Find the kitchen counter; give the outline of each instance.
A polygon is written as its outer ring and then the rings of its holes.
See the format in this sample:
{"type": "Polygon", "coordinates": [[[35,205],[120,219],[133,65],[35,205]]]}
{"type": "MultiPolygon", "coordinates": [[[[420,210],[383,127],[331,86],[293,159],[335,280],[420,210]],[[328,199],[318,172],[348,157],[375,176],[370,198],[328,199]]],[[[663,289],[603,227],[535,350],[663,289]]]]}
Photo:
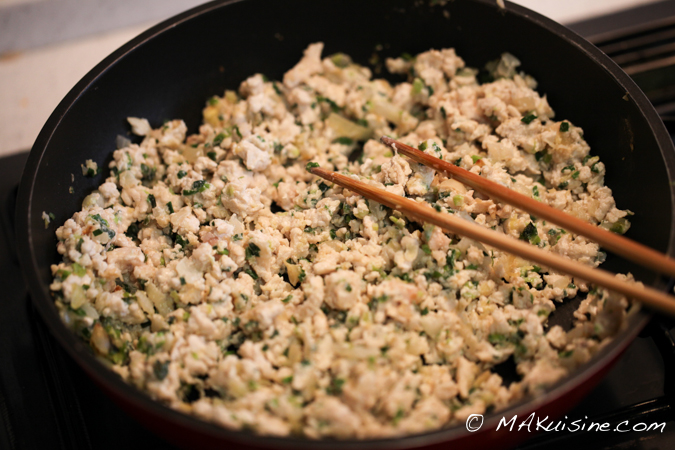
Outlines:
{"type": "MultiPolygon", "coordinates": [[[[25,150],[31,147],[42,126],[63,97],[86,73],[111,52],[149,27],[174,14],[201,2],[194,0],[115,0],[113,8],[111,0],[89,0],[84,4],[78,0],[0,0],[0,28],[13,35],[0,36],[0,88],[0,157],[25,150]],[[109,30],[102,33],[92,33],[93,30],[109,30]],[[125,7],[130,14],[123,14],[125,7]]],[[[647,0],[515,0],[521,4],[562,23],[568,23],[655,1],[647,0]]]]}

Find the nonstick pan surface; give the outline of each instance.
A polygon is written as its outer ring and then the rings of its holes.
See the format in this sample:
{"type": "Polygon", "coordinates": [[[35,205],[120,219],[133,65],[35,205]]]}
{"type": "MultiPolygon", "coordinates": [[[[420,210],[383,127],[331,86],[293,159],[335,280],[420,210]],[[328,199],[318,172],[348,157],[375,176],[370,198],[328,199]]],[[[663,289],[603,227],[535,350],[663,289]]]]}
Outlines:
{"type": "MultiPolygon", "coordinates": [[[[59,261],[53,225],[46,230],[41,216],[43,211],[54,213],[56,227],[80,209],[82,199],[108,175],[105,169],[95,178],[81,178],[80,164],[91,158],[102,168],[110,162],[117,135],[128,135],[127,116],[146,117],[154,127],[168,119],[183,118],[192,133],[198,128],[205,99],[237,86],[252,73],[262,73],[277,80],[298,61],[308,43],[325,42],[324,55],[342,51],[363,65],[371,62],[376,76],[384,76],[383,59],[406,52],[413,54],[433,48],[454,47],[470,66],[480,67],[508,50],[523,62],[521,69],[538,79],[538,91],[546,94],[559,120],[564,118],[583,128],[593,155],[599,155],[607,168],[606,184],[612,188],[619,207],[635,212],[628,237],[673,255],[673,189],[671,182],[675,161],[672,141],[652,106],[628,76],[596,48],[566,28],[524,8],[508,3],[503,11],[494,0],[458,0],[447,2],[371,0],[367,1],[251,0],[212,2],[175,17],[143,33],[101,62],[70,91],[49,119],[37,139],[26,164],[18,198],[17,225],[19,255],[33,303],[58,341],[91,377],[131,414],[173,443],[192,448],[218,447],[225,443],[270,448],[408,448],[432,445],[465,444],[475,448],[505,447],[528,436],[515,433],[494,432],[500,417],[525,416],[536,410],[540,416],[560,416],[594,386],[649,319],[647,313],[639,313],[600,355],[536,399],[527,399],[498,414],[487,414],[482,430],[469,434],[463,423],[448,429],[403,438],[365,441],[312,441],[296,438],[275,438],[224,429],[182,414],[151,400],[104,367],[60,320],[48,288],[51,281],[50,265],[59,261]]],[[[666,281],[626,260],[610,256],[603,267],[616,272],[630,272],[644,282],[664,289],[666,281]]],[[[551,320],[569,326],[573,301],[556,312],[551,320]]]]}

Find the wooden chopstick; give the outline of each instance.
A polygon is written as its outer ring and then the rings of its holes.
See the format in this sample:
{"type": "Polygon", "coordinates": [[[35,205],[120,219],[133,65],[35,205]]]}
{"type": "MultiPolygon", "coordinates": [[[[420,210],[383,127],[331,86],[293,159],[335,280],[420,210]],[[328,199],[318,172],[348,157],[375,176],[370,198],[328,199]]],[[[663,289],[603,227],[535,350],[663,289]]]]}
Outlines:
{"type": "Polygon", "coordinates": [[[586,237],[600,244],[603,248],[660,273],[675,277],[675,260],[659,252],[625,237],[591,224],[571,215],[473,173],[388,137],[382,136],[381,141],[417,162],[446,173],[466,185],[502,202],[515,206],[535,216],[549,221],[567,230],[586,237]]]}
{"type": "Polygon", "coordinates": [[[595,269],[553,253],[544,251],[534,246],[447,213],[440,213],[428,206],[369,185],[353,178],[308,164],[307,169],[314,174],[343,187],[419,220],[436,225],[447,231],[462,235],[524,258],[528,260],[604,287],[640,301],[653,308],[675,316],[675,299],[655,289],[622,281],[611,273],[600,269],[595,269]]]}

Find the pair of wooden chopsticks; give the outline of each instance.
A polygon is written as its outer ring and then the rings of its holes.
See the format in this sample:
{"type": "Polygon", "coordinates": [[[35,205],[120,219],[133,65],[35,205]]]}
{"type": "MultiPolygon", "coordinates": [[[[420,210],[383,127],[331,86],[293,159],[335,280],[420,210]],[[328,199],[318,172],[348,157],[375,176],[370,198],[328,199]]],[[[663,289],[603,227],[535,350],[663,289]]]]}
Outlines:
{"type": "MultiPolygon", "coordinates": [[[[447,231],[462,235],[559,271],[626,295],[660,311],[675,315],[675,299],[655,289],[623,281],[607,271],[590,267],[497,232],[460,218],[452,214],[439,213],[431,207],[328,170],[310,164],[307,169],[312,173],[370,199],[378,202],[414,218],[440,227],[447,231]]],[[[381,137],[382,142],[418,162],[453,176],[457,180],[496,199],[517,207],[537,217],[543,218],[568,230],[596,241],[605,248],[664,274],[675,276],[675,261],[667,256],[626,238],[590,224],[496,183],[388,137],[381,137]]]]}

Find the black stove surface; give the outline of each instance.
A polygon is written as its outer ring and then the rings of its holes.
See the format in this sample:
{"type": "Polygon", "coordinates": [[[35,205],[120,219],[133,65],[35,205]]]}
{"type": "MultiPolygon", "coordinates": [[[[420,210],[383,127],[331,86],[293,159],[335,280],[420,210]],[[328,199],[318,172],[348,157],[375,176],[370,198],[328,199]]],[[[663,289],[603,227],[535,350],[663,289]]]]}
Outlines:
{"type": "MultiPolygon", "coordinates": [[[[112,449],[137,448],[170,449],[176,448],[145,429],[114,404],[72,360],[52,337],[28,298],[16,256],[13,215],[17,188],[27,153],[0,158],[0,283],[3,287],[0,310],[0,449],[112,449]]],[[[675,320],[654,318],[596,389],[565,417],[567,423],[574,421],[610,423],[610,431],[619,423],[624,430],[642,422],[647,425],[665,423],[663,429],[621,432],[614,431],[540,432],[518,448],[522,450],[548,449],[605,450],[662,450],[675,448],[675,343],[675,320]]],[[[668,45],[675,42],[675,1],[666,1],[629,11],[576,24],[571,27],[592,41],[621,64],[648,94],[675,137],[675,63],[668,64],[671,57],[675,59],[675,45],[668,45]]]]}

